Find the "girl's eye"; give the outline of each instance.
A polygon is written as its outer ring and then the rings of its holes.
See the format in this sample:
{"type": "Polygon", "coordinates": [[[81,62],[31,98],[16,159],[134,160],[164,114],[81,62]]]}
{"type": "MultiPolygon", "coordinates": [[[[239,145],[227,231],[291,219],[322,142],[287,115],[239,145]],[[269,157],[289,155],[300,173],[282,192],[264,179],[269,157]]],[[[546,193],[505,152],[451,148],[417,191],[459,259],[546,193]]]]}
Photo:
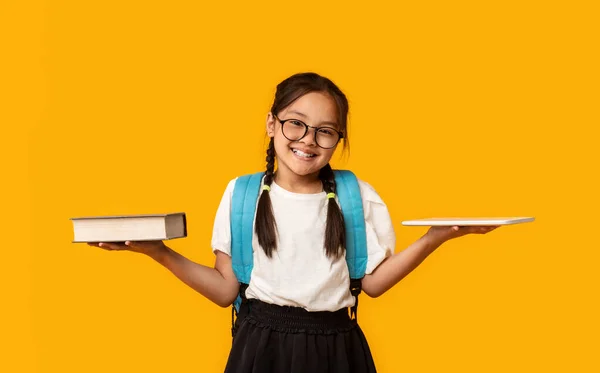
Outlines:
{"type": "Polygon", "coordinates": [[[289,122],[294,125],[299,127],[303,127],[304,125],[305,124],[299,121],[293,120],[289,122]]]}
{"type": "Polygon", "coordinates": [[[333,135],[333,131],[329,129],[319,129],[319,132],[326,135],[330,136],[333,135]]]}

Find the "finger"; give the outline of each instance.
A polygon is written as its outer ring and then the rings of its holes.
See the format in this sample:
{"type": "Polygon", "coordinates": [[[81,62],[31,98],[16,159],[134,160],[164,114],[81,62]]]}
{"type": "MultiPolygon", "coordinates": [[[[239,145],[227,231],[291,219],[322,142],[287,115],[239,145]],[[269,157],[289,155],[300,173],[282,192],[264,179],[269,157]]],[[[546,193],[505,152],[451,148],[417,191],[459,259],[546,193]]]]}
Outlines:
{"type": "Polygon", "coordinates": [[[499,226],[484,226],[486,227],[481,227],[480,233],[485,234],[490,232],[497,228],[499,226]]]}
{"type": "Polygon", "coordinates": [[[157,247],[164,244],[162,240],[151,240],[149,241],[127,241],[125,242],[125,246],[136,249],[145,249],[157,247]]]}
{"type": "Polygon", "coordinates": [[[99,243],[99,247],[100,247],[107,250],[115,250],[113,251],[119,250],[123,250],[125,249],[124,245],[121,245],[117,243],[106,243],[102,242],[104,243],[99,243]]]}
{"type": "Polygon", "coordinates": [[[152,244],[154,242],[152,241],[125,241],[124,245],[128,248],[141,248],[146,247],[152,244]]]}
{"type": "Polygon", "coordinates": [[[124,244],[128,246],[133,246],[150,245],[155,243],[158,241],[125,241],[124,244]]]}
{"type": "Polygon", "coordinates": [[[128,245],[134,245],[132,246],[139,245],[155,245],[163,242],[161,241],[163,240],[147,240],[145,241],[126,241],[125,244],[128,245]]]}
{"type": "Polygon", "coordinates": [[[472,234],[482,234],[487,233],[488,229],[488,227],[486,226],[469,226],[467,232],[465,233],[472,234]]]}
{"type": "Polygon", "coordinates": [[[98,242],[98,247],[99,247],[106,250],[114,250],[114,247],[113,249],[112,245],[113,244],[105,243],[100,242],[99,244],[98,242]]]}
{"type": "Polygon", "coordinates": [[[144,247],[144,243],[140,241],[125,241],[125,246],[127,249],[136,251],[140,250],[144,247]]]}

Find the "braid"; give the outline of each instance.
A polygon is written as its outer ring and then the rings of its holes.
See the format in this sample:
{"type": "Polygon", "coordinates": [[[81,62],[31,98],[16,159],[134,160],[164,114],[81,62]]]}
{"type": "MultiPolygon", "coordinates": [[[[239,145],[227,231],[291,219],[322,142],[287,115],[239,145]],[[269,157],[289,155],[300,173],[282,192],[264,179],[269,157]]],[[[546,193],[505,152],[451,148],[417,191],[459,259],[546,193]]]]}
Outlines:
{"type": "Polygon", "coordinates": [[[270,186],[273,180],[274,172],[275,155],[274,144],[274,140],[275,139],[271,138],[268,149],[267,150],[267,155],[266,159],[267,163],[267,169],[265,173],[265,179],[264,181],[265,185],[269,185],[270,186]]]}
{"type": "MultiPolygon", "coordinates": [[[[344,220],[340,208],[334,198],[328,198],[327,217],[325,235],[325,248],[327,256],[332,257],[339,257],[345,253],[345,231],[344,220]]],[[[320,170],[319,176],[323,184],[323,187],[326,193],[336,193],[336,187],[334,174],[331,166],[328,164],[320,170]]]]}
{"type": "MultiPolygon", "coordinates": [[[[268,191],[263,190],[259,199],[256,216],[255,229],[258,239],[260,245],[263,249],[265,253],[269,258],[272,256],[272,252],[277,249],[276,232],[276,224],[272,208],[272,203],[268,191]]],[[[267,163],[267,167],[264,180],[264,185],[270,186],[273,183],[275,158],[274,139],[271,138],[267,151],[267,155],[266,159],[267,163]]]]}

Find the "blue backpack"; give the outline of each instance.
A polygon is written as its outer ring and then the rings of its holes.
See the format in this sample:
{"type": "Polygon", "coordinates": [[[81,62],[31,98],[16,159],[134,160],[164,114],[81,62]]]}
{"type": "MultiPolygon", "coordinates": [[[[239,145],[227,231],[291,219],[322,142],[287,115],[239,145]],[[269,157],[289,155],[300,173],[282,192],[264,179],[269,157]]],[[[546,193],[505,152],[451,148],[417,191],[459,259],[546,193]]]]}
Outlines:
{"type": "MultiPolygon", "coordinates": [[[[358,295],[361,291],[360,283],[365,273],[367,262],[367,247],[363,205],[357,178],[350,170],[334,170],[337,196],[340,204],[346,231],[346,261],[348,266],[351,282],[350,288],[351,292],[356,298],[355,305],[352,309],[352,316],[356,316],[356,309],[358,301],[358,295]]],[[[231,253],[233,270],[241,286],[249,284],[253,266],[253,251],[252,244],[254,219],[264,171],[239,177],[236,181],[233,192],[230,223],[231,227],[231,253]]],[[[240,293],[234,302],[232,312],[239,312],[243,300],[240,293]]],[[[245,286],[240,288],[245,290],[245,286]]]]}

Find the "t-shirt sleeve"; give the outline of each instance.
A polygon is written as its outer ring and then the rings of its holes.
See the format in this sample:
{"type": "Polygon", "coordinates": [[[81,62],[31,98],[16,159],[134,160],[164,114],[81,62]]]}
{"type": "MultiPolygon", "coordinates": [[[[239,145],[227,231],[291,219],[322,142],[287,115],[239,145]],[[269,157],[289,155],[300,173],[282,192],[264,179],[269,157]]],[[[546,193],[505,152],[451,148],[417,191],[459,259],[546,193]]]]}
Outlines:
{"type": "Polygon", "coordinates": [[[366,225],[366,231],[368,258],[366,270],[365,274],[371,274],[383,260],[394,253],[396,237],[390,215],[387,206],[372,186],[359,179],[359,183],[362,199],[366,225]]]}
{"type": "Polygon", "coordinates": [[[236,180],[237,178],[229,182],[223,195],[216,213],[211,242],[212,251],[216,254],[217,250],[231,256],[231,236],[230,225],[231,201],[236,180]]]}

